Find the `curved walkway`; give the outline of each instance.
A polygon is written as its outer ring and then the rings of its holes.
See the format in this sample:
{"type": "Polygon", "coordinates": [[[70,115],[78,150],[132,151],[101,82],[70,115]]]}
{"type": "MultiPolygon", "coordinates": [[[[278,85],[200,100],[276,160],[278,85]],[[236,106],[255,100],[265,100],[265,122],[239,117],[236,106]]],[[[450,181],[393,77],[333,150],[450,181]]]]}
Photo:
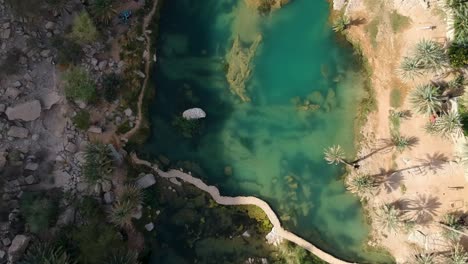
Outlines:
{"type": "Polygon", "coordinates": [[[135,126],[128,132],[121,136],[121,139],[127,140],[133,136],[140,128],[141,124],[141,121],[143,117],[142,110],[142,106],[145,93],[150,73],[151,59],[151,40],[149,35],[147,31],[148,25],[152,22],[159,0],[153,0],[153,5],[151,11],[145,17],[143,22],[142,27],[143,34],[146,40],[145,50],[145,54],[147,54],[144,59],[145,61],[145,76],[141,90],[139,96],[137,105],[138,113],[136,119],[135,126]]]}
{"type": "Polygon", "coordinates": [[[348,264],[350,263],[339,259],[321,250],[302,238],[282,228],[280,221],[277,216],[268,204],[264,201],[256,197],[250,196],[235,196],[237,197],[222,196],[217,187],[208,185],[201,180],[186,173],[176,170],[171,170],[167,172],[161,170],[156,166],[147,161],[140,160],[134,152],[131,155],[132,160],[135,164],[142,165],[149,167],[161,177],[166,178],[176,178],[185,181],[210,194],[213,199],[219,204],[224,205],[254,205],[260,207],[266,214],[273,226],[276,234],[284,239],[290,241],[307,250],[321,259],[332,264],[348,264]]]}

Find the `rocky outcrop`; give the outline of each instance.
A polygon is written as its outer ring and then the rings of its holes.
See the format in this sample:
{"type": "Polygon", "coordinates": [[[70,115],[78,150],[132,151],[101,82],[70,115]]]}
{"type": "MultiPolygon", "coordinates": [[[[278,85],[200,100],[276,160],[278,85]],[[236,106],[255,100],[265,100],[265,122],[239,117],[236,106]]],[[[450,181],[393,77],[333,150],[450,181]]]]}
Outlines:
{"type": "Polygon", "coordinates": [[[136,181],[136,185],[140,188],[144,189],[149,187],[155,184],[156,182],[155,178],[153,174],[147,174],[140,176],[136,181]]]}
{"type": "Polygon", "coordinates": [[[26,128],[15,126],[11,126],[7,133],[7,134],[9,137],[20,138],[27,138],[29,134],[29,132],[26,128]]]}
{"type": "Polygon", "coordinates": [[[7,108],[5,112],[9,120],[14,120],[31,121],[35,120],[40,117],[41,111],[41,105],[39,101],[37,100],[33,100],[27,102],[21,103],[7,108]]]}
{"type": "Polygon", "coordinates": [[[24,235],[18,235],[12,240],[11,245],[8,250],[9,262],[14,262],[18,260],[22,255],[26,249],[30,241],[30,238],[24,235]]]}
{"type": "Polygon", "coordinates": [[[206,117],[206,113],[200,108],[191,108],[193,109],[189,109],[183,112],[182,116],[187,120],[191,120],[204,118],[206,117]]]}

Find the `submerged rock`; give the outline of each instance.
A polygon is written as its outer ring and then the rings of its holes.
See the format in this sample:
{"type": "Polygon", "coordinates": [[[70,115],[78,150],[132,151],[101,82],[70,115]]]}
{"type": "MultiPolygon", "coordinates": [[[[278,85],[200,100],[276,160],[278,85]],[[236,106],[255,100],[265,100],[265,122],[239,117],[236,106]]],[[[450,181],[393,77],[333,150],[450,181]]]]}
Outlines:
{"type": "Polygon", "coordinates": [[[182,116],[187,120],[191,120],[204,118],[206,117],[206,113],[200,108],[192,108],[183,112],[182,116]]]}

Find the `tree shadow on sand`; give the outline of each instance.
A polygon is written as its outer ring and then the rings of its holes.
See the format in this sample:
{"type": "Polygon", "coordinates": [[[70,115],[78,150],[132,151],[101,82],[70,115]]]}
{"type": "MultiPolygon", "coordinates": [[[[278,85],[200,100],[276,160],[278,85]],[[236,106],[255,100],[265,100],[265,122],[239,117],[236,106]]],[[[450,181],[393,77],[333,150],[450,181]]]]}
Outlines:
{"type": "Polygon", "coordinates": [[[418,194],[415,198],[409,199],[401,199],[395,202],[395,206],[400,209],[403,213],[404,217],[421,225],[426,224],[432,221],[437,212],[441,205],[439,198],[431,195],[423,194],[418,194]]]}

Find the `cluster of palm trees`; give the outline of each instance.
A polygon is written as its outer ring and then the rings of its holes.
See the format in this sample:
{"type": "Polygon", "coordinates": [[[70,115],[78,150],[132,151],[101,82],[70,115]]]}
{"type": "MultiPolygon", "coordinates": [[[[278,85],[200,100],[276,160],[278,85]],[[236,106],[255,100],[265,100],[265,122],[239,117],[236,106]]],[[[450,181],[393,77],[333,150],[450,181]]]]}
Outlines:
{"type": "Polygon", "coordinates": [[[448,61],[448,57],[443,46],[439,43],[432,40],[427,40],[423,39],[417,43],[414,49],[410,55],[404,57],[401,63],[400,68],[400,72],[401,76],[405,79],[413,79],[427,73],[435,73],[439,72],[444,69],[449,65],[448,61]]]}

